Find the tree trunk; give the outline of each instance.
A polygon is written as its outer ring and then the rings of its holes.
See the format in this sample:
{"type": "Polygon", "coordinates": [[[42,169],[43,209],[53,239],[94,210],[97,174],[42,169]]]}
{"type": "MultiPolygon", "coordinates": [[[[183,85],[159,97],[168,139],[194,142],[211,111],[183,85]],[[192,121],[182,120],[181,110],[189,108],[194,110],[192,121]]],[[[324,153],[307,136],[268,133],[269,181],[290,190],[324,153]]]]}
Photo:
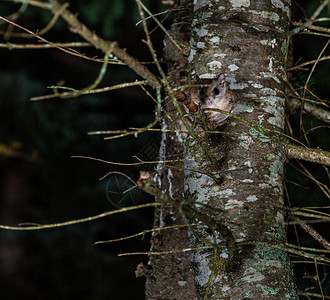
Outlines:
{"type": "MultiPolygon", "coordinates": [[[[146,299],[197,299],[194,282],[194,276],[192,272],[192,266],[191,253],[187,252],[182,252],[174,254],[155,255],[150,257],[150,264],[153,270],[146,275],[146,299]]],[[[167,97],[164,102],[166,103],[166,110],[162,125],[163,130],[160,151],[160,163],[158,164],[157,173],[154,179],[155,184],[165,193],[176,199],[182,199],[184,184],[184,167],[183,163],[161,163],[163,161],[180,158],[183,158],[183,147],[181,138],[176,132],[178,120],[177,113],[173,104],[167,97]],[[167,131],[172,129],[172,133],[167,131]]],[[[173,86],[178,86],[186,84],[187,64],[187,59],[180,50],[178,50],[168,37],[164,40],[165,46],[165,57],[168,65],[169,81],[173,86]]],[[[189,247],[188,232],[186,226],[179,229],[156,231],[151,240],[152,252],[184,249],[189,247]]],[[[192,18],[192,6],[190,0],[182,0],[176,3],[176,7],[185,7],[184,11],[179,9],[172,27],[171,33],[176,41],[184,45],[188,45],[192,18]]],[[[182,214],[176,209],[171,206],[165,205],[156,209],[154,227],[157,228],[168,226],[183,225],[184,221],[182,214]]]]}
{"type": "MultiPolygon", "coordinates": [[[[164,195],[180,203],[181,213],[167,204],[156,210],[155,227],[171,226],[185,223],[187,217],[192,222],[200,222],[201,226],[159,231],[152,238],[153,252],[166,251],[204,246],[209,249],[150,256],[152,270],[147,275],[146,294],[149,299],[297,299],[289,256],[277,246],[282,246],[286,241],[283,211],[283,187],[285,154],[277,136],[284,131],[284,109],[286,34],[290,19],[290,1],[264,1],[234,0],[226,1],[196,0],[192,3],[186,0],[177,0],[175,5],[185,9],[178,12],[172,28],[172,36],[182,47],[183,51],[177,49],[169,39],[165,40],[165,57],[168,63],[169,79],[173,88],[192,82],[195,75],[203,79],[215,78],[221,73],[225,73],[228,87],[237,95],[233,114],[239,117],[230,116],[219,129],[219,134],[199,134],[201,141],[186,135],[164,132],[160,156],[160,161],[181,158],[176,164],[160,163],[155,180],[164,195]]],[[[165,107],[163,129],[178,130],[180,121],[173,98],[167,97],[165,107]]]]}

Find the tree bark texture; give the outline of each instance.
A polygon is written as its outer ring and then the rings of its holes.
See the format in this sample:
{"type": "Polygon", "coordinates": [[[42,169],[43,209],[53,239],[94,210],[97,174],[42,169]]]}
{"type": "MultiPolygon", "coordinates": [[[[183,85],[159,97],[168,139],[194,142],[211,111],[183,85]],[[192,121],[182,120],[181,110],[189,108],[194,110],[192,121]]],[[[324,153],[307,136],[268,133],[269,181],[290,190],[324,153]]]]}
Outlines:
{"type": "MultiPolygon", "coordinates": [[[[255,1],[245,0],[195,0],[191,3],[183,0],[175,3],[184,7],[185,11],[180,11],[172,28],[172,35],[181,44],[188,45],[189,53],[185,56],[183,51],[178,51],[168,38],[165,42],[165,53],[169,68],[169,79],[174,87],[193,82],[196,75],[203,79],[214,78],[225,72],[227,84],[236,95],[237,100],[233,113],[240,118],[229,117],[219,129],[220,134],[201,134],[202,141],[216,158],[217,164],[211,163],[200,143],[188,136],[182,141],[182,135],[164,133],[160,160],[173,159],[181,156],[185,160],[181,165],[159,164],[156,180],[160,181],[159,187],[172,198],[187,205],[207,216],[212,224],[216,223],[230,231],[236,240],[239,251],[240,262],[233,263],[233,249],[228,246],[228,240],[222,230],[205,229],[205,220],[188,213],[191,223],[203,221],[204,227],[188,230],[167,230],[153,236],[154,251],[213,245],[213,249],[201,249],[190,253],[172,254],[151,257],[152,276],[147,277],[147,299],[297,299],[289,257],[285,252],[272,247],[286,242],[283,205],[283,189],[285,154],[282,146],[270,132],[282,133],[284,129],[285,83],[285,58],[288,26],[290,19],[290,0],[264,0],[255,1]]],[[[173,208],[165,206],[157,210],[155,227],[159,227],[183,223],[185,217],[173,208]]],[[[164,115],[163,129],[177,129],[178,115],[169,98],[164,115]]]]}
{"type": "MultiPolygon", "coordinates": [[[[194,282],[194,276],[192,271],[191,252],[181,252],[181,253],[158,255],[151,255],[150,260],[151,271],[146,277],[146,298],[151,300],[180,299],[197,299],[194,282]]],[[[160,150],[160,160],[154,180],[154,184],[164,192],[174,199],[182,199],[184,183],[183,163],[163,163],[163,161],[175,159],[179,158],[183,158],[183,148],[182,141],[177,133],[178,116],[173,104],[167,96],[163,102],[165,110],[162,112],[164,116],[162,123],[162,138],[160,150]]],[[[151,240],[152,248],[153,252],[162,251],[179,250],[189,247],[188,235],[187,228],[183,228],[158,231],[154,233],[151,240]]],[[[165,46],[165,58],[167,61],[169,75],[168,80],[174,86],[178,86],[186,84],[187,60],[183,55],[182,51],[176,48],[169,38],[166,38],[164,42],[165,46]]],[[[176,3],[175,7],[185,7],[185,10],[179,10],[175,18],[172,28],[171,33],[176,41],[185,45],[189,44],[190,28],[192,20],[192,4],[190,0],[181,0],[176,3]]],[[[183,215],[176,209],[169,205],[165,205],[156,209],[155,215],[154,228],[161,228],[167,226],[184,225],[183,215]]]]}

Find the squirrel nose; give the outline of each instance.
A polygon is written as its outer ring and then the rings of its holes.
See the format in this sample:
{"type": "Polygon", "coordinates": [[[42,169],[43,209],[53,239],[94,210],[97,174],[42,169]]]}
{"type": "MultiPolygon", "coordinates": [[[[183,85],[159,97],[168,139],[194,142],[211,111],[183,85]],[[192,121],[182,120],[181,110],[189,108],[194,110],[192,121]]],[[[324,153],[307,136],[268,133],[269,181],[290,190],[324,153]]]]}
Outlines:
{"type": "Polygon", "coordinates": [[[211,106],[213,103],[212,99],[211,98],[207,98],[205,99],[205,103],[207,106],[211,106]]]}

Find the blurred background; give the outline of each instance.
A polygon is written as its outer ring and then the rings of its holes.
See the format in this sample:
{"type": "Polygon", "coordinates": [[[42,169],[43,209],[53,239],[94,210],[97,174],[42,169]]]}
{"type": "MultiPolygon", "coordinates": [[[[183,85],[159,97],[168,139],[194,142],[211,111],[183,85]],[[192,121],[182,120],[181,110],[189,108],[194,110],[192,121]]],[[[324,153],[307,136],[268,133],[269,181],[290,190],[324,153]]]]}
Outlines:
{"type": "MultiPolygon", "coordinates": [[[[151,197],[135,189],[132,181],[137,180],[140,167],[116,166],[90,160],[71,157],[77,155],[93,157],[115,162],[136,162],[135,155],[144,160],[156,160],[160,136],[156,133],[148,133],[107,141],[100,135],[87,135],[90,131],[126,129],[130,127],[143,127],[154,120],[154,103],[139,86],[71,99],[55,99],[30,102],[29,98],[53,93],[47,86],[60,84],[80,90],[92,84],[99,73],[102,64],[69,55],[56,49],[40,50],[20,50],[0,48],[0,224],[15,225],[26,222],[34,222],[44,224],[60,222],[91,216],[122,207],[154,201],[151,197]],[[98,180],[107,174],[106,178],[98,180]]],[[[147,264],[147,256],[117,257],[118,253],[141,251],[148,251],[150,247],[148,236],[110,244],[92,245],[97,241],[122,237],[152,228],[153,220],[153,208],[148,208],[112,216],[87,223],[54,229],[21,232],[0,230],[0,299],[70,299],[74,297],[82,299],[144,299],[144,278],[135,278],[134,270],[141,261],[147,264]]],[[[71,12],[79,12],[79,19],[103,38],[118,41],[119,45],[140,61],[151,61],[146,45],[141,41],[144,37],[141,25],[136,26],[139,16],[134,0],[112,0],[84,1],[71,0],[70,7],[71,12]]],[[[328,199],[315,182],[302,173],[303,168],[297,161],[290,161],[287,167],[288,196],[291,206],[324,206],[329,204],[328,199]]],[[[292,129],[297,139],[307,143],[301,128],[302,123],[307,132],[309,146],[329,150],[329,139],[323,121],[298,113],[291,116],[292,129]]],[[[15,22],[34,32],[46,26],[52,17],[49,11],[0,0],[0,15],[6,17],[20,9],[22,13],[15,22]]],[[[294,62],[316,59],[327,41],[325,37],[306,35],[294,36],[294,62]]],[[[329,62],[319,62],[312,76],[308,87],[320,98],[325,99],[329,94],[328,86],[330,81],[329,62]]],[[[124,66],[111,64],[101,85],[103,87],[139,79],[136,74],[124,66]]],[[[52,42],[82,41],[79,37],[69,31],[65,23],[58,20],[53,28],[43,37],[52,42]]],[[[295,264],[297,283],[301,291],[315,284],[315,265],[295,264]]],[[[24,32],[3,22],[0,26],[1,43],[34,43],[36,39],[26,39],[14,34],[24,32]]],[[[312,14],[319,4],[319,1],[300,1],[294,4],[294,18],[299,21],[312,14]]],[[[301,244],[310,247],[320,247],[317,243],[302,231],[289,225],[290,242],[296,243],[298,238],[301,244]]],[[[321,182],[327,185],[329,181],[327,170],[321,166],[302,162],[304,166],[321,182]]],[[[155,29],[151,36],[158,53],[161,58],[163,32],[151,21],[150,26],[155,29]]],[[[303,86],[309,74],[310,67],[293,73],[295,87],[303,86]]],[[[155,13],[167,9],[159,0],[143,1],[155,13]]],[[[94,49],[78,48],[88,56],[102,58],[102,53],[94,49]]],[[[322,234],[329,237],[326,224],[312,225],[322,234]]],[[[163,14],[164,24],[168,29],[172,14],[163,14]]],[[[329,278],[325,277],[324,291],[329,288],[329,278]]],[[[330,271],[320,266],[319,274],[326,274],[330,271]]],[[[314,288],[315,293],[321,292],[314,288]]]]}

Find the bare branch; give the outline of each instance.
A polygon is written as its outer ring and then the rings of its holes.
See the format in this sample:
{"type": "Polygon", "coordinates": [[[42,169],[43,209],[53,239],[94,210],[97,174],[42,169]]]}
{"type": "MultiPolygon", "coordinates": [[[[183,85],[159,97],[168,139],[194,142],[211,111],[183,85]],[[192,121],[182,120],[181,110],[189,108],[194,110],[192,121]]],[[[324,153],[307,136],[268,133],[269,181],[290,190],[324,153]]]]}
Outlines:
{"type": "Polygon", "coordinates": [[[3,0],[5,1],[17,3],[27,3],[32,6],[39,7],[45,9],[50,9],[50,5],[49,3],[35,0],[3,0]]]}
{"type": "Polygon", "coordinates": [[[330,123],[330,112],[326,110],[311,104],[306,101],[303,102],[296,98],[291,98],[289,101],[291,106],[295,109],[300,108],[303,106],[303,110],[304,110],[312,115],[317,118],[327,123],[330,123]]]}
{"type": "Polygon", "coordinates": [[[18,44],[12,43],[6,42],[8,43],[2,43],[0,44],[0,48],[6,48],[10,50],[15,49],[46,49],[62,47],[89,47],[93,46],[90,43],[86,42],[73,42],[61,43],[41,44],[18,44]]]}
{"type": "Polygon", "coordinates": [[[326,249],[330,250],[330,243],[313,228],[309,225],[304,222],[304,221],[293,215],[291,215],[291,218],[302,228],[308,233],[316,240],[326,249]]]}
{"type": "MultiPolygon", "coordinates": [[[[288,68],[287,71],[292,71],[298,69],[299,69],[310,64],[314,64],[317,60],[312,60],[311,61],[305,62],[300,64],[293,67],[288,68]]],[[[318,60],[319,61],[329,60],[330,59],[330,55],[326,56],[325,56],[319,59],[318,60]]]]}
{"type": "Polygon", "coordinates": [[[13,226],[1,225],[0,223],[0,229],[11,230],[17,230],[21,231],[28,230],[37,230],[55,228],[67,226],[91,221],[106,217],[111,215],[120,213],[146,207],[159,206],[161,205],[161,203],[155,202],[150,202],[152,203],[147,203],[139,205],[122,208],[117,210],[107,211],[100,214],[80,219],[72,220],[60,223],[46,224],[44,225],[32,223],[24,224],[20,224],[20,226],[13,226]]]}
{"type": "MultiPolygon", "coordinates": [[[[161,84],[154,74],[152,73],[145,67],[133,57],[131,56],[124,50],[118,46],[117,42],[108,41],[101,38],[93,32],[80,22],[76,16],[66,9],[64,9],[61,13],[62,18],[67,22],[69,26],[71,31],[78,34],[82,37],[87,41],[91,43],[97,48],[101,49],[106,54],[112,47],[112,53],[125,63],[133,70],[142,77],[147,80],[149,84],[156,88],[161,89],[161,84]]],[[[62,9],[62,5],[59,4],[57,0],[49,0],[52,4],[52,10],[53,14],[55,14],[62,9]]]]}

